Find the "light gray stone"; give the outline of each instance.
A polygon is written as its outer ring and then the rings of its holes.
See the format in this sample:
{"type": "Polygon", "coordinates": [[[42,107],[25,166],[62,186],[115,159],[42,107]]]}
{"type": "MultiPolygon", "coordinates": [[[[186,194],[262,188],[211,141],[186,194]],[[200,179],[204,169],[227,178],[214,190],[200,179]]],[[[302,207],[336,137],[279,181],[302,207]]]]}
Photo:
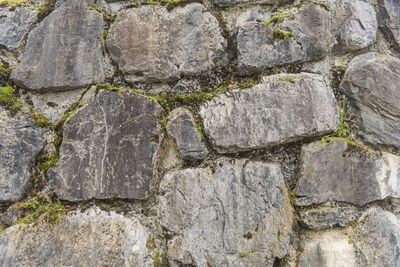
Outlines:
{"type": "Polygon", "coordinates": [[[334,44],[334,37],[331,30],[331,14],[319,5],[307,4],[299,8],[294,8],[280,12],[287,15],[282,23],[272,23],[269,27],[258,21],[247,21],[238,25],[237,40],[238,72],[242,75],[248,75],[261,72],[265,69],[280,65],[291,63],[312,61],[321,59],[329,53],[334,44]],[[283,40],[277,37],[274,33],[274,28],[282,30],[287,32],[291,32],[291,36],[283,40]]]}
{"type": "Polygon", "coordinates": [[[226,41],[222,36],[217,19],[200,4],[194,3],[181,7],[177,7],[170,11],[165,7],[151,5],[124,10],[118,13],[118,17],[116,21],[111,27],[108,34],[106,43],[112,59],[118,64],[121,71],[125,74],[125,78],[130,82],[145,81],[165,82],[178,80],[183,76],[192,76],[204,74],[216,68],[227,63],[225,53],[226,41]]]}
{"type": "Polygon", "coordinates": [[[331,88],[328,85],[328,81],[320,75],[302,73],[300,74],[281,74],[264,77],[264,83],[248,89],[238,90],[223,94],[207,102],[200,108],[200,114],[203,119],[204,129],[211,142],[219,152],[232,152],[266,147],[298,140],[304,137],[322,135],[333,131],[338,126],[339,114],[338,107],[331,88]]]}
{"type": "Polygon", "coordinates": [[[296,205],[308,205],[317,204],[332,200],[341,201],[358,205],[363,205],[375,200],[380,200],[390,196],[395,197],[400,197],[400,157],[387,153],[379,153],[367,150],[361,147],[340,139],[333,139],[330,143],[316,142],[309,144],[303,146],[301,154],[301,174],[296,193],[298,197],[296,201],[296,205]]]}
{"type": "Polygon", "coordinates": [[[40,23],[29,35],[26,49],[17,68],[12,71],[10,78],[18,85],[27,89],[39,92],[49,92],[70,90],[84,87],[90,84],[101,82],[105,79],[105,66],[101,40],[100,40],[103,30],[103,20],[102,16],[99,12],[92,10],[88,10],[85,0],[72,0],[64,2],[59,7],[46,17],[40,23]]]}
{"type": "Polygon", "coordinates": [[[346,3],[346,18],[341,29],[339,34],[337,38],[338,43],[335,48],[340,53],[345,53],[361,49],[366,47],[370,45],[375,41],[378,24],[375,11],[373,7],[369,4],[359,0],[353,1],[346,3]]]}
{"type": "Polygon", "coordinates": [[[9,228],[0,234],[0,266],[6,266],[122,266],[138,266],[151,267],[153,263],[146,249],[147,237],[144,227],[134,218],[127,218],[114,212],[105,212],[96,207],[93,207],[84,212],[77,211],[69,213],[55,226],[42,222],[38,224],[23,225],[19,224],[9,228]]]}
{"type": "Polygon", "coordinates": [[[25,38],[29,32],[34,23],[37,19],[38,11],[34,9],[26,7],[18,7],[11,11],[8,7],[3,7],[5,8],[0,8],[0,45],[4,46],[10,50],[15,50],[21,47],[25,38]]]}
{"type": "Polygon", "coordinates": [[[358,253],[357,261],[359,266],[390,267],[400,267],[400,219],[391,213],[383,210],[379,207],[371,207],[362,215],[352,236],[352,241],[358,253]]]}
{"type": "Polygon", "coordinates": [[[176,108],[169,114],[167,128],[167,133],[174,139],[178,149],[184,157],[199,159],[204,159],[208,155],[208,151],[206,147],[200,138],[199,134],[195,126],[193,116],[190,111],[184,108],[176,108]]]}
{"type": "Polygon", "coordinates": [[[92,198],[101,199],[121,198],[134,199],[145,199],[152,184],[155,161],[162,135],[161,127],[155,117],[159,116],[162,109],[157,102],[131,92],[104,92],[90,99],[88,104],[68,119],[64,126],[62,143],[60,149],[60,157],[57,169],[49,171],[55,191],[60,198],[71,201],[87,200],[92,198]]]}
{"type": "Polygon", "coordinates": [[[357,57],[352,60],[341,83],[340,87],[349,98],[354,106],[353,112],[357,115],[358,123],[365,140],[373,144],[380,144],[391,145],[400,147],[400,91],[398,86],[400,83],[400,60],[396,58],[384,55],[373,53],[369,53],[357,57]]]}
{"type": "Polygon", "coordinates": [[[14,201],[19,200],[22,196],[29,183],[30,177],[30,169],[33,165],[36,157],[44,146],[43,130],[35,125],[32,119],[18,112],[14,117],[10,117],[9,112],[0,107],[0,202],[14,201]]]}
{"type": "Polygon", "coordinates": [[[397,48],[400,48],[400,2],[397,0],[377,0],[378,8],[378,13],[379,25],[380,27],[386,35],[389,40],[393,41],[397,48]]]}
{"type": "Polygon", "coordinates": [[[344,227],[350,222],[356,220],[358,213],[355,208],[343,207],[322,207],[320,208],[313,208],[299,211],[299,222],[305,227],[309,229],[317,229],[317,230],[330,228],[338,226],[344,227]]]}
{"type": "Polygon", "coordinates": [[[275,4],[281,4],[281,5],[290,3],[294,1],[295,0],[213,0],[213,2],[219,6],[227,7],[228,6],[246,5],[249,4],[266,4],[270,5],[275,4]]]}
{"type": "Polygon", "coordinates": [[[225,158],[221,158],[216,161],[215,169],[209,168],[188,169],[170,173],[165,175],[160,185],[159,207],[158,216],[163,227],[173,236],[168,242],[168,258],[171,266],[191,265],[198,266],[272,266],[275,258],[281,258],[285,256],[289,249],[290,236],[293,218],[292,210],[279,165],[225,158]]]}

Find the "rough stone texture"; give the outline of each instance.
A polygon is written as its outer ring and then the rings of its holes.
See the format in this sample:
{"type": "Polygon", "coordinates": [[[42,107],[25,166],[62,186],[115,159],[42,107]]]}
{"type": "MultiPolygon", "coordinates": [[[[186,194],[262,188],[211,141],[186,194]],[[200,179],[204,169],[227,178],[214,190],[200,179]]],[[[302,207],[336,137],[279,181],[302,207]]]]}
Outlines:
{"type": "Polygon", "coordinates": [[[0,202],[9,201],[15,201],[20,199],[28,185],[30,178],[30,169],[32,166],[36,157],[44,146],[44,141],[42,129],[34,125],[33,120],[26,116],[19,113],[14,117],[9,117],[9,112],[0,107],[0,202]]]}
{"type": "Polygon", "coordinates": [[[377,0],[378,8],[378,13],[379,25],[389,40],[394,42],[397,47],[400,48],[400,2],[396,0],[377,0]]]}
{"type": "Polygon", "coordinates": [[[356,262],[356,256],[353,247],[349,242],[349,237],[338,231],[327,231],[325,232],[318,232],[309,234],[305,239],[304,244],[304,249],[299,260],[298,267],[314,267],[318,266],[331,267],[354,267],[358,266],[356,262]]]}
{"type": "Polygon", "coordinates": [[[158,215],[162,225],[174,236],[168,243],[168,258],[171,266],[180,266],[180,264],[192,264],[196,266],[272,266],[274,261],[275,257],[281,258],[288,252],[293,215],[279,165],[224,158],[217,159],[215,170],[211,168],[188,169],[171,173],[164,176],[160,186],[163,193],[159,198],[160,203],[158,215]]]}
{"type": "Polygon", "coordinates": [[[257,21],[249,21],[239,24],[237,36],[238,72],[242,75],[248,75],[261,72],[266,68],[270,68],[279,65],[283,65],[289,63],[311,61],[321,59],[329,53],[334,44],[334,37],[331,30],[331,14],[322,7],[318,5],[309,4],[302,7],[297,11],[293,13],[294,19],[286,18],[280,25],[275,25],[267,26],[257,21]],[[292,32],[292,35],[284,40],[274,37],[274,29],[275,27],[288,32],[292,32]]]}
{"type": "Polygon", "coordinates": [[[375,41],[378,24],[375,11],[373,7],[369,4],[359,0],[346,3],[346,19],[341,29],[337,39],[338,43],[334,48],[340,53],[346,53],[352,51],[358,50],[366,47],[370,45],[375,41]]]}
{"type": "Polygon", "coordinates": [[[105,79],[105,70],[104,59],[100,37],[103,31],[103,20],[102,16],[99,12],[92,10],[88,10],[84,0],[73,0],[65,2],[42,21],[29,35],[26,49],[17,68],[11,74],[11,79],[18,85],[25,88],[39,92],[63,91],[72,89],[81,88],[89,84],[101,82],[105,79]]]}
{"type": "Polygon", "coordinates": [[[287,4],[292,2],[295,0],[213,0],[214,3],[220,6],[225,6],[223,7],[230,6],[240,5],[253,4],[266,4],[270,5],[275,4],[287,4]]]}
{"type": "Polygon", "coordinates": [[[301,175],[296,193],[298,197],[296,203],[298,205],[306,205],[317,204],[333,200],[346,202],[358,205],[362,205],[375,200],[383,199],[389,196],[396,197],[400,197],[400,157],[387,153],[380,154],[368,151],[339,139],[335,139],[328,143],[316,142],[302,146],[301,159],[301,175]]]}
{"type": "Polygon", "coordinates": [[[400,83],[400,60],[396,58],[373,53],[368,53],[355,58],[350,64],[341,83],[340,87],[351,99],[362,133],[367,141],[373,144],[382,144],[400,146],[400,91],[398,87],[400,83]]]}
{"type": "Polygon", "coordinates": [[[337,104],[332,91],[324,77],[314,74],[302,73],[300,74],[283,74],[264,77],[264,83],[249,89],[240,90],[218,96],[201,107],[200,114],[204,121],[204,129],[212,143],[219,152],[229,152],[259,148],[290,142],[309,136],[321,135],[329,132],[337,128],[339,116],[337,104]]]}
{"type": "Polygon", "coordinates": [[[174,139],[178,149],[183,156],[186,157],[198,159],[204,159],[208,155],[208,151],[206,147],[200,138],[199,134],[195,126],[193,116],[190,111],[184,108],[177,108],[170,113],[168,118],[167,133],[174,139]]]}
{"type": "Polygon", "coordinates": [[[18,7],[13,10],[8,9],[10,8],[4,7],[6,8],[0,8],[0,45],[4,46],[10,50],[15,50],[21,47],[25,38],[33,24],[37,19],[38,11],[34,9],[26,7],[18,7]]]}
{"type": "Polygon", "coordinates": [[[130,82],[141,81],[151,81],[162,82],[178,80],[183,76],[190,76],[203,74],[226,62],[224,51],[227,43],[222,36],[217,19],[207,12],[201,4],[194,3],[168,11],[166,7],[154,6],[146,6],[126,10],[119,12],[116,22],[111,26],[107,39],[107,46],[111,56],[125,74],[125,78],[130,82]]]}
{"type": "Polygon", "coordinates": [[[161,128],[155,117],[160,115],[162,109],[157,102],[131,92],[104,92],[90,99],[88,104],[76,112],[73,116],[69,118],[64,127],[62,144],[60,148],[60,158],[57,169],[51,172],[54,188],[58,196],[62,199],[73,201],[85,200],[93,198],[100,199],[120,198],[137,199],[145,199],[152,183],[153,175],[153,166],[162,136],[161,128]]]}
{"type": "Polygon", "coordinates": [[[325,229],[334,227],[339,226],[343,227],[347,225],[351,221],[355,220],[358,214],[356,208],[349,208],[325,207],[320,208],[315,208],[304,210],[300,210],[299,215],[299,220],[301,224],[305,227],[309,229],[325,229]]]}
{"type": "Polygon", "coordinates": [[[359,253],[357,259],[359,266],[373,266],[378,267],[391,266],[400,267],[400,219],[391,213],[383,210],[379,207],[372,207],[363,214],[358,223],[357,227],[352,235],[352,242],[359,253]]]}
{"type": "Polygon", "coordinates": [[[17,225],[8,229],[0,235],[0,266],[145,266],[153,266],[152,261],[148,254],[146,247],[147,237],[144,227],[134,218],[127,218],[114,212],[107,213],[97,208],[91,208],[87,211],[70,213],[55,226],[45,223],[26,225],[17,225]]]}

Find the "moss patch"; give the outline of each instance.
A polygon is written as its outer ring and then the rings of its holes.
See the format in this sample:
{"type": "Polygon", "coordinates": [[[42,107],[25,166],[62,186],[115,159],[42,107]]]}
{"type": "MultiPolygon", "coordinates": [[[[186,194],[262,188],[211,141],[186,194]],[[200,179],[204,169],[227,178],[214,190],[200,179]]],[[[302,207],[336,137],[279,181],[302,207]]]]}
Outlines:
{"type": "Polygon", "coordinates": [[[277,27],[274,27],[273,30],[273,38],[279,40],[285,40],[290,37],[291,37],[293,33],[290,31],[285,31],[277,27]]]}
{"type": "Polygon", "coordinates": [[[9,110],[10,110],[11,113],[14,114],[20,110],[22,106],[22,103],[18,101],[18,100],[15,94],[15,90],[12,87],[8,86],[6,87],[0,87],[0,106],[1,106],[9,110]]]}

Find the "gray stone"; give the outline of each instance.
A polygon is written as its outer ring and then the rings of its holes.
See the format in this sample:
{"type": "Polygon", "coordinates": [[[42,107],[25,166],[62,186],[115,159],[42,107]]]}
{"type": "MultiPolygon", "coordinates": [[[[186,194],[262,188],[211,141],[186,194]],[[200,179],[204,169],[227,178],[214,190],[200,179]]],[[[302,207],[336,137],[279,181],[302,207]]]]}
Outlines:
{"type": "Polygon", "coordinates": [[[161,182],[160,187],[162,193],[159,197],[159,209],[158,216],[163,227],[174,236],[168,242],[168,258],[171,266],[192,265],[197,266],[272,266],[275,259],[284,257],[289,249],[290,236],[293,219],[292,210],[279,165],[225,158],[221,158],[216,161],[216,168],[208,168],[188,169],[167,174],[161,182]]]}
{"type": "Polygon", "coordinates": [[[42,222],[37,224],[23,225],[19,224],[9,228],[0,234],[0,266],[99,266],[143,266],[148,267],[153,266],[152,260],[149,256],[146,248],[147,236],[144,228],[136,218],[127,218],[114,212],[105,212],[95,207],[83,212],[78,211],[69,213],[55,226],[42,222]]]}
{"type": "Polygon", "coordinates": [[[390,196],[395,197],[400,197],[400,157],[387,153],[379,153],[367,150],[360,146],[352,144],[340,139],[333,139],[330,143],[316,142],[309,144],[303,146],[301,154],[301,175],[296,193],[298,197],[296,201],[296,205],[308,205],[317,204],[332,200],[341,201],[358,205],[362,205],[375,200],[380,200],[390,196]]]}
{"type": "Polygon", "coordinates": [[[222,7],[231,6],[243,5],[252,4],[266,4],[270,5],[275,4],[282,4],[280,5],[291,3],[295,0],[213,0],[213,2],[219,6],[224,6],[222,7]]]}
{"type": "Polygon", "coordinates": [[[400,60],[396,58],[388,56],[372,53],[368,53],[355,58],[350,64],[341,83],[340,87],[350,98],[351,102],[354,106],[354,113],[357,115],[358,123],[365,140],[373,144],[380,144],[391,145],[400,147],[400,91],[398,87],[400,83],[400,60]]]}
{"type": "Polygon", "coordinates": [[[117,20],[110,28],[106,43],[112,59],[118,64],[121,71],[125,73],[125,77],[129,82],[144,81],[164,82],[177,80],[184,76],[192,76],[204,74],[227,62],[224,50],[226,46],[226,41],[222,36],[217,19],[200,4],[194,3],[168,11],[166,7],[151,5],[119,11],[117,20]]]}
{"type": "Polygon", "coordinates": [[[360,266],[364,266],[385,267],[387,266],[400,267],[400,219],[391,213],[383,210],[379,207],[371,207],[362,215],[352,236],[352,241],[358,253],[357,261],[360,266]]]}
{"type": "Polygon", "coordinates": [[[190,111],[184,108],[176,108],[169,114],[167,128],[167,133],[174,139],[178,149],[181,154],[185,157],[199,159],[204,159],[208,155],[208,151],[206,147],[202,141],[196,128],[195,127],[193,116],[190,111]]]}
{"type": "Polygon", "coordinates": [[[211,142],[219,152],[232,152],[266,147],[298,140],[304,137],[322,135],[332,131],[338,126],[339,114],[338,107],[332,91],[326,79],[319,75],[304,73],[299,74],[281,74],[264,77],[264,83],[248,89],[233,91],[214,98],[201,107],[200,114],[204,121],[204,129],[211,142]]]}
{"type": "Polygon", "coordinates": [[[0,8],[0,45],[4,46],[10,50],[15,50],[21,47],[25,38],[29,32],[34,23],[37,19],[38,11],[34,9],[26,7],[18,7],[13,10],[11,10],[7,7],[3,8],[0,8]]]}
{"type": "Polygon", "coordinates": [[[361,49],[366,47],[370,45],[375,41],[378,24],[375,11],[373,7],[369,4],[359,0],[353,1],[346,3],[346,18],[341,29],[337,39],[338,42],[335,48],[339,53],[345,53],[361,49]]]}
{"type": "Polygon", "coordinates": [[[0,217],[0,222],[1,222],[6,225],[10,225],[14,223],[22,216],[22,212],[18,209],[17,210],[14,206],[10,206],[0,217]]]}
{"type": "Polygon", "coordinates": [[[397,48],[400,48],[400,2],[396,0],[377,0],[378,8],[378,12],[379,26],[383,31],[386,35],[389,40],[393,41],[397,48]]]}
{"type": "Polygon", "coordinates": [[[14,117],[10,117],[9,112],[0,107],[0,202],[19,200],[22,196],[29,183],[30,177],[30,168],[32,167],[36,157],[44,146],[43,132],[41,128],[37,127],[31,119],[25,115],[18,113],[14,117]]]}
{"type": "Polygon", "coordinates": [[[283,14],[288,14],[282,23],[277,23],[267,26],[260,22],[256,21],[245,22],[238,25],[237,41],[238,69],[239,74],[244,75],[248,75],[261,72],[266,68],[270,68],[275,66],[298,62],[304,62],[322,59],[329,53],[334,44],[334,37],[331,30],[331,14],[321,6],[312,4],[307,4],[298,9],[294,8],[289,10],[283,11],[283,14]],[[274,29],[279,29],[287,32],[291,32],[291,36],[283,40],[277,37],[274,33],[274,29]]]}
{"type": "Polygon", "coordinates": [[[162,136],[161,127],[155,117],[159,116],[162,109],[156,101],[151,101],[147,98],[128,91],[118,93],[106,91],[90,99],[87,105],[79,110],[67,120],[64,126],[62,143],[60,149],[60,157],[57,168],[50,172],[54,189],[58,196],[62,199],[73,201],[85,200],[93,198],[100,199],[122,198],[133,199],[145,199],[152,184],[155,160],[162,136]]]}
{"type": "Polygon", "coordinates": [[[340,207],[342,208],[334,207],[323,207],[321,208],[313,208],[305,210],[300,210],[299,215],[299,222],[305,227],[309,229],[317,229],[317,230],[330,228],[338,226],[344,227],[350,222],[356,219],[358,214],[356,208],[350,208],[340,207]]]}
{"type": "Polygon", "coordinates": [[[84,0],[71,0],[65,2],[44,19],[40,23],[29,35],[26,49],[17,68],[13,70],[10,77],[17,85],[34,91],[41,92],[62,91],[84,87],[90,84],[101,82],[105,79],[105,66],[101,40],[100,40],[103,30],[103,20],[102,16],[99,12],[92,10],[88,10],[84,0]]]}

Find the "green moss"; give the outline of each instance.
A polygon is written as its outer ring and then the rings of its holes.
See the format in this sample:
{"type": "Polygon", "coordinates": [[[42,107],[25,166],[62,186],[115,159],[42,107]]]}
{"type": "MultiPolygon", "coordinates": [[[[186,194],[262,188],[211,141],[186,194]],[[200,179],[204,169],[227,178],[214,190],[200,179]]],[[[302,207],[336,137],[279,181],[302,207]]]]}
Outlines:
{"type": "Polygon", "coordinates": [[[291,10],[285,10],[277,14],[270,17],[271,18],[266,21],[262,23],[266,26],[270,26],[274,24],[280,24],[288,17],[293,15],[293,11],[291,10]]]}
{"type": "Polygon", "coordinates": [[[30,107],[30,111],[29,113],[30,117],[34,120],[35,124],[41,127],[54,127],[55,125],[54,123],[50,121],[47,117],[41,114],[34,111],[32,107],[30,107]]]}
{"type": "Polygon", "coordinates": [[[273,30],[273,38],[279,40],[285,40],[290,37],[291,37],[293,33],[290,31],[285,31],[277,27],[274,27],[273,30]]]}
{"type": "Polygon", "coordinates": [[[12,87],[8,86],[6,87],[0,87],[0,106],[5,107],[3,108],[9,109],[12,113],[16,113],[17,112],[21,109],[22,105],[22,103],[18,101],[18,100],[15,94],[15,90],[12,87]]]}
{"type": "Polygon", "coordinates": [[[39,162],[38,165],[39,169],[47,176],[47,172],[48,170],[56,165],[59,159],[58,153],[56,152],[51,154],[45,153],[39,156],[38,161],[39,162]]]}
{"type": "Polygon", "coordinates": [[[108,25],[110,25],[115,22],[115,20],[117,16],[116,14],[109,15],[104,7],[101,6],[96,4],[93,4],[87,8],[90,10],[95,10],[102,14],[103,16],[103,18],[108,25]]]}
{"type": "Polygon", "coordinates": [[[11,7],[24,6],[31,5],[35,2],[32,0],[0,0],[0,7],[8,6],[11,7]]]}
{"type": "Polygon", "coordinates": [[[4,64],[0,64],[0,72],[2,72],[6,77],[8,80],[9,75],[11,72],[15,67],[16,66],[12,67],[8,67],[10,66],[4,64]]]}
{"type": "Polygon", "coordinates": [[[105,41],[108,35],[108,30],[104,30],[102,33],[101,37],[100,38],[103,45],[105,45],[105,41]]]}

